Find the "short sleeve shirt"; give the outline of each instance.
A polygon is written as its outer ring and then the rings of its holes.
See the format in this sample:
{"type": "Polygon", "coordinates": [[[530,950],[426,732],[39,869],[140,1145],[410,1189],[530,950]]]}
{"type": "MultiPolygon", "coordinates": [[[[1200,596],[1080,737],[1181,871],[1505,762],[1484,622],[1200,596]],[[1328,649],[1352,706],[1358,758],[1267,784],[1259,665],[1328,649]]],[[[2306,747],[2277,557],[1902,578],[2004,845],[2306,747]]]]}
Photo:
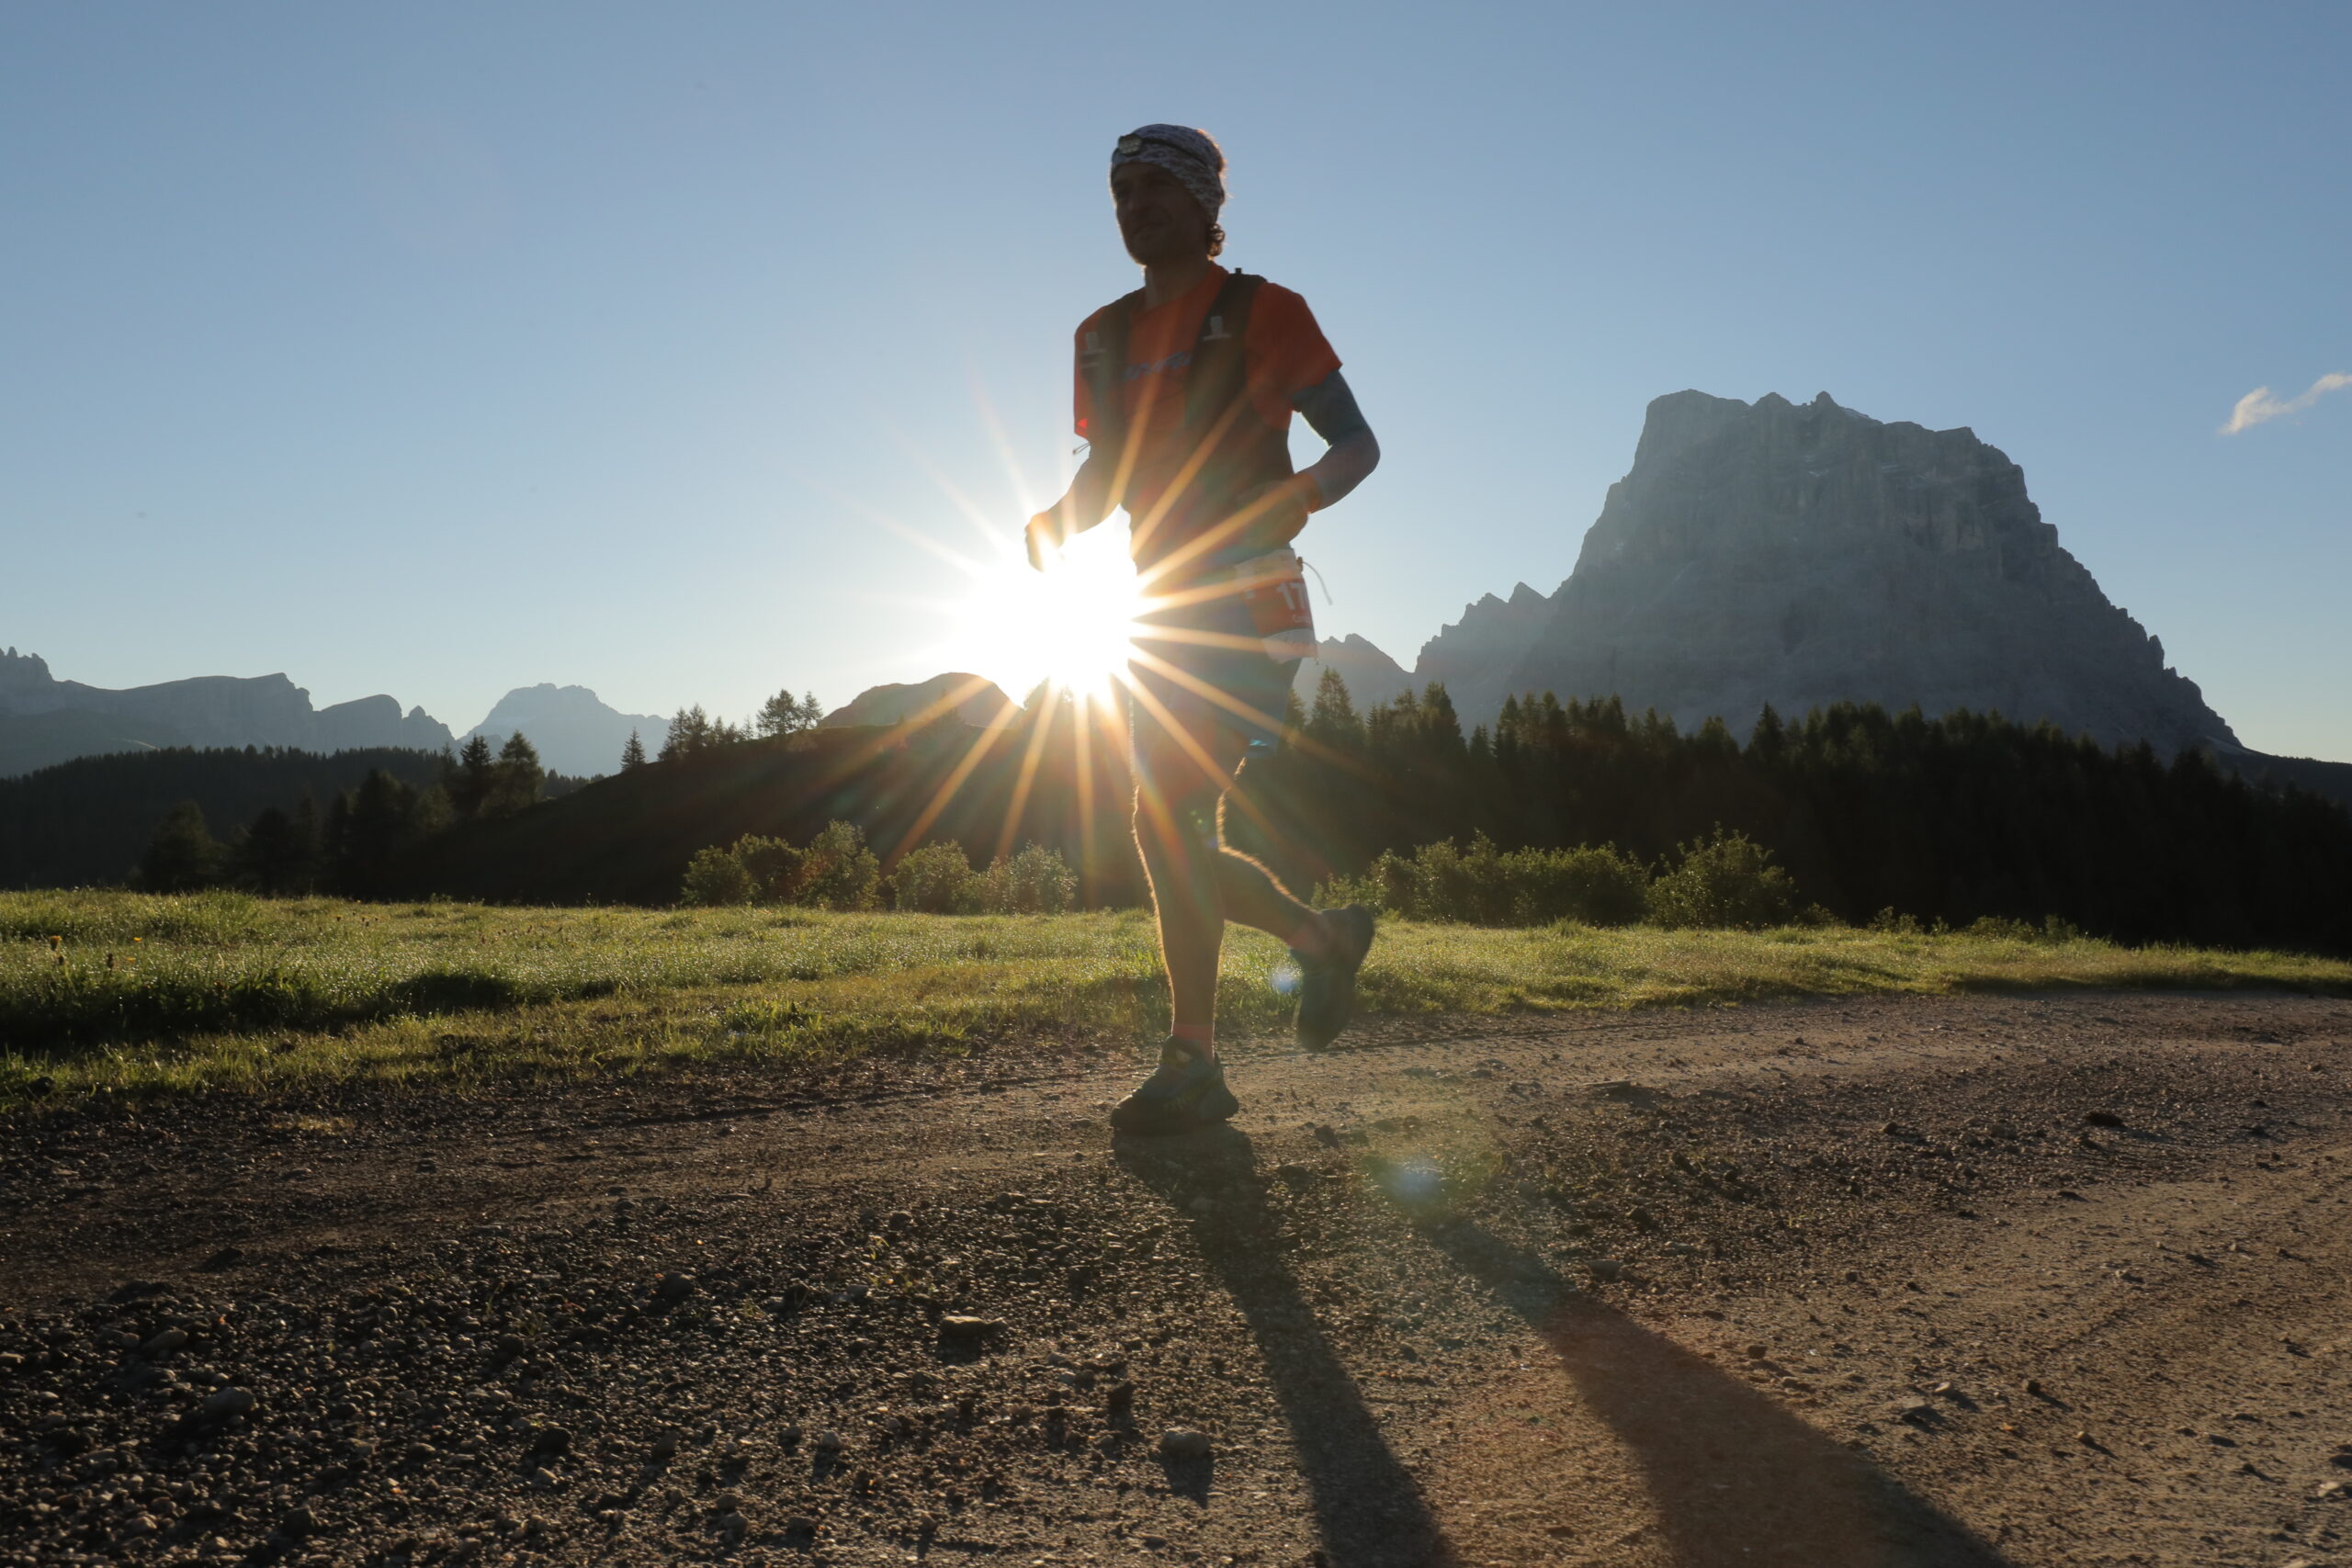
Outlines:
{"type": "MultiPolygon", "coordinates": [[[[1148,513],[1190,456],[1190,445],[1182,439],[1186,380],[1193,350],[1210,307],[1229,273],[1214,265],[1202,282],[1181,297],[1133,313],[1126,367],[1121,384],[1126,425],[1136,445],[1135,463],[1121,502],[1133,517],[1148,513]]],[[[1325,379],[1341,365],[1301,295],[1268,282],[1256,291],[1243,344],[1247,392],[1261,417],[1278,430],[1288,428],[1294,397],[1325,379]]],[[[1089,440],[1097,427],[1089,381],[1080,368],[1075,375],[1075,431],[1089,440]]],[[[1098,310],[1080,324],[1073,347],[1082,353],[1087,332],[1099,330],[1106,311],[1098,310]]]]}

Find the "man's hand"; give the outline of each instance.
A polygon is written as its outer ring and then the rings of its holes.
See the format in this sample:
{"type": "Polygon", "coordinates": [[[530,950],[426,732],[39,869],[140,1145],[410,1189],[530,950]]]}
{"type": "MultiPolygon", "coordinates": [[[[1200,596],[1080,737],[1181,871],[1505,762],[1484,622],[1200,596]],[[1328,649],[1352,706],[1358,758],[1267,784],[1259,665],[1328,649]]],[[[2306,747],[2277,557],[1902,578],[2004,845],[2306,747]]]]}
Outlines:
{"type": "Polygon", "coordinates": [[[1049,559],[1057,557],[1063,541],[1056,512],[1049,511],[1033,515],[1025,526],[1024,540],[1029,563],[1034,570],[1040,571],[1046,570],[1049,559]]]}
{"type": "Polygon", "coordinates": [[[1242,496],[1234,515],[1242,522],[1238,539],[1260,554],[1287,546],[1306,526],[1312,510],[1309,499],[1317,495],[1314,479],[1303,473],[1280,481],[1256,487],[1242,496]]]}

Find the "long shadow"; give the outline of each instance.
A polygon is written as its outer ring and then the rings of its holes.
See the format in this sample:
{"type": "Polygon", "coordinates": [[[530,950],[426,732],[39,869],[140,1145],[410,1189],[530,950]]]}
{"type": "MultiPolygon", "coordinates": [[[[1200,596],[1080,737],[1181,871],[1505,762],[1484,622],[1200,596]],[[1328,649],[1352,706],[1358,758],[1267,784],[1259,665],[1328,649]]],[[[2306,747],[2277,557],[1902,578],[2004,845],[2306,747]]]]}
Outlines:
{"type": "Polygon", "coordinates": [[[1640,1467],[1671,1562],[1689,1568],[2005,1568],[2009,1561],[1959,1522],[1912,1493],[1879,1466],[1805,1423],[1773,1400],[1574,1286],[1529,1252],[1458,1216],[1422,1215],[1419,1231],[1438,1251],[1528,1323],[1557,1356],[1586,1407],[1611,1428],[1640,1467]]]}
{"type": "MultiPolygon", "coordinates": [[[[1447,1568],[1456,1561],[1413,1476],[1388,1445],[1356,1384],[1325,1336],[1297,1280],[1273,1247],[1274,1228],[1253,1179],[1239,1182],[1246,1199],[1218,1203],[1214,1218],[1195,1216],[1183,1206],[1184,1191],[1208,1179],[1223,1187],[1254,1173],[1254,1149],[1248,1136],[1227,1126],[1170,1140],[1119,1139],[1114,1150],[1120,1164],[1190,1224],[1202,1254],[1249,1324],[1288,1427],[1311,1498],[1329,1568],[1447,1568]]],[[[1202,1497],[1206,1476],[1170,1476],[1202,1497]]]]}

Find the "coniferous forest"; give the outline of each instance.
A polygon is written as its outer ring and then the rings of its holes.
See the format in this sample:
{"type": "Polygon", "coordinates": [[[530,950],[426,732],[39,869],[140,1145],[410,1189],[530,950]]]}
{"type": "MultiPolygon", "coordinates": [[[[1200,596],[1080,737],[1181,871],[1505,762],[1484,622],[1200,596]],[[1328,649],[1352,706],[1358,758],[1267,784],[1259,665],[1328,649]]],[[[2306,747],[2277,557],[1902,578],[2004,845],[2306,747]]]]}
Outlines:
{"type": "MultiPolygon", "coordinates": [[[[1855,924],[1890,914],[1920,921],[2055,920],[2119,940],[2352,952],[2352,812],[2314,794],[2234,776],[2198,751],[2168,759],[1963,712],[1935,719],[1846,705],[1789,719],[1767,711],[1744,744],[1716,720],[1688,735],[1657,716],[1540,694],[1510,700],[1496,725],[1464,731],[1440,685],[1358,708],[1338,676],[1327,674],[1312,705],[1295,705],[1283,745],[1249,765],[1226,817],[1229,841],[1266,859],[1301,893],[1430,844],[1546,850],[1594,845],[1661,869],[1689,846],[1729,834],[1753,840],[1792,879],[1799,905],[1855,924]]],[[[1130,783],[1119,746],[1094,733],[1081,745],[1075,705],[1038,694],[1008,729],[979,731],[952,720],[891,728],[811,728],[805,714],[755,734],[683,715],[659,755],[585,785],[543,777],[526,746],[509,754],[192,752],[97,758],[0,784],[0,880],[15,886],[133,881],[160,888],[231,882],[266,892],[327,891],[388,898],[441,895],[510,902],[673,903],[696,853],[751,837],[804,846],[844,821],[890,866],[925,843],[955,842],[981,868],[1036,843],[1073,868],[1078,900],[1092,907],[1134,905],[1146,894],[1125,828],[1130,783]]]]}

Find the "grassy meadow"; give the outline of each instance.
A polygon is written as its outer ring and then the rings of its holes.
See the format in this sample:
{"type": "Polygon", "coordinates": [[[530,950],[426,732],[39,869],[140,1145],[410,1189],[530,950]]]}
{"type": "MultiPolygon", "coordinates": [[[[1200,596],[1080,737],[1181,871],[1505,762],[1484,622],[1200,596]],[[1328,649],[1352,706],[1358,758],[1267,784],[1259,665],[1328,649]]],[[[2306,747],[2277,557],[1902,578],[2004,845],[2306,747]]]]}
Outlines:
{"type": "MultiPolygon", "coordinates": [[[[547,908],[91,892],[0,894],[0,1106],[93,1091],[292,1090],[359,1078],[463,1088],[518,1077],[626,1073],[715,1061],[822,1067],[876,1053],[960,1055],[989,1040],[1025,1034],[1131,1047],[1164,1028],[1165,1000],[1149,918],[1140,912],[958,917],[775,908],[547,908]]],[[[2281,987],[2352,994],[2352,963],[2276,953],[2139,948],[2073,937],[1792,927],[1756,932],[1558,926],[1521,931],[1398,921],[1386,925],[1363,978],[1365,1007],[1386,1015],[1721,1005],[1800,996],[2085,987],[2281,987]]],[[[1282,954],[1272,940],[1237,930],[1226,949],[1219,1016],[1237,1032],[1279,1029],[1288,1006],[1272,981],[1282,954]]]]}

